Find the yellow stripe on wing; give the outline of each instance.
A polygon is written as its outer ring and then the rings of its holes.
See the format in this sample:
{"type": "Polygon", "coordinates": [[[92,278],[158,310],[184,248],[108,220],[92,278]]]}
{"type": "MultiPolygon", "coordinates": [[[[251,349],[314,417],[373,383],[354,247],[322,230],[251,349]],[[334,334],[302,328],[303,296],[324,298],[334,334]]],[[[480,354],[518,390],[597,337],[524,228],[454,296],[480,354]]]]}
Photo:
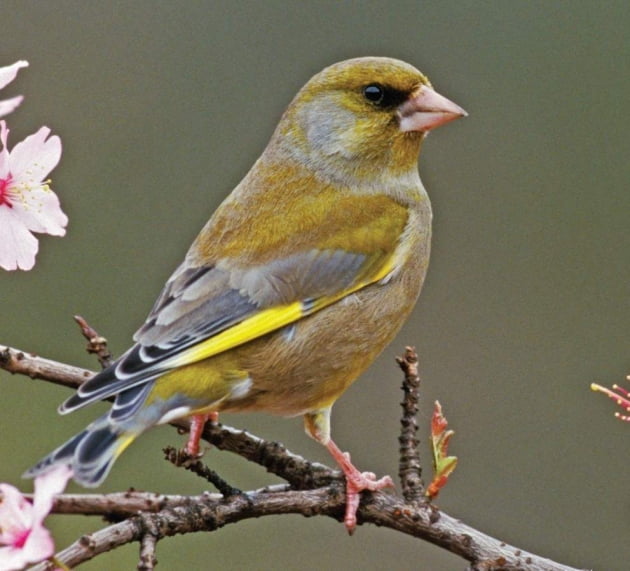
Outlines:
{"type": "Polygon", "coordinates": [[[301,318],[313,313],[361,289],[366,286],[379,281],[389,274],[392,269],[391,259],[381,269],[378,273],[369,280],[364,281],[336,295],[323,297],[310,301],[299,301],[286,305],[265,309],[222,332],[209,338],[173,357],[160,364],[165,369],[170,369],[194,363],[213,356],[248,342],[295,322],[301,318]]]}
{"type": "Polygon", "coordinates": [[[161,365],[165,368],[173,368],[193,363],[223,352],[250,341],[293,322],[306,314],[303,309],[303,305],[300,301],[287,305],[263,310],[222,332],[201,342],[166,361],[161,365]]]}

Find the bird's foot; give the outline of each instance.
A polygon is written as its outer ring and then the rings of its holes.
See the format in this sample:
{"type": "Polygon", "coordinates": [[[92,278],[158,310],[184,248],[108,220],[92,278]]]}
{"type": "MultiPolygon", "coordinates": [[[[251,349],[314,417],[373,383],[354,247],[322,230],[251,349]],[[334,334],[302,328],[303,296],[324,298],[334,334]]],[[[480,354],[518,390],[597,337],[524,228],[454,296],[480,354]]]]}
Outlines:
{"type": "Polygon", "coordinates": [[[355,530],[357,522],[356,513],[358,509],[360,501],[360,493],[365,490],[370,491],[377,491],[387,487],[395,487],[391,477],[387,476],[377,479],[375,474],[371,472],[361,472],[352,464],[349,453],[342,452],[331,439],[326,446],[344,473],[346,480],[346,509],[344,519],[344,525],[351,536],[355,530]]]}

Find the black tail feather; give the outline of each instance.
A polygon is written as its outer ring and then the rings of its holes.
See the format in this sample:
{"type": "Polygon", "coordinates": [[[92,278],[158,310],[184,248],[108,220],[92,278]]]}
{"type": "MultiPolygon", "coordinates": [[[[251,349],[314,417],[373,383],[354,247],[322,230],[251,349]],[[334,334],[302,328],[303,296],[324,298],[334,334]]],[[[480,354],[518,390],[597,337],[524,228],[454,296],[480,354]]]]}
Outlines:
{"type": "Polygon", "coordinates": [[[108,415],[104,415],[71,439],[48,455],[25,473],[23,477],[34,477],[47,472],[53,467],[64,464],[70,467],[73,472],[73,479],[78,483],[87,487],[95,487],[101,484],[109,472],[115,460],[137,435],[132,433],[122,431],[120,428],[108,421],[108,415]]]}

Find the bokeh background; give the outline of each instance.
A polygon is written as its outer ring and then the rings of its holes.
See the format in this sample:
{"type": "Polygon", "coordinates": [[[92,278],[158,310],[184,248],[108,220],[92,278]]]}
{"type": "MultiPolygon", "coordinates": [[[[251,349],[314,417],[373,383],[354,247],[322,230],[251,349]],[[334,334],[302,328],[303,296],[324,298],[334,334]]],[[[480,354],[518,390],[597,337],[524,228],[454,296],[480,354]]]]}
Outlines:
{"type": "MultiPolygon", "coordinates": [[[[461,463],[438,502],[441,508],[486,532],[521,547],[572,565],[611,571],[628,569],[630,558],[628,480],[630,426],[613,419],[613,403],[589,390],[591,381],[622,384],[629,371],[630,191],[630,4],[626,2],[299,2],[45,2],[4,0],[1,11],[0,66],[25,58],[31,63],[2,95],[25,94],[23,107],[8,117],[13,144],[45,123],[61,136],[65,150],[52,182],[71,221],[65,239],[44,237],[34,271],[0,275],[0,342],[80,366],[97,368],[71,318],[78,312],[109,339],[112,350],[120,355],[204,221],[258,157],[289,99],[310,76],[332,62],[361,55],[386,55],[406,59],[427,73],[439,91],[465,107],[471,115],[430,135],[419,165],[435,209],[433,258],[420,304],[396,341],[334,408],[333,435],[362,468],[396,475],[400,375],[392,359],[409,343],[420,351],[424,382],[421,421],[425,443],[432,400],[440,399],[456,435],[451,447],[461,463]]],[[[464,561],[430,545],[387,530],[364,526],[350,539],[334,520],[285,516],[244,522],[213,533],[167,539],[158,545],[159,569],[463,569],[464,561]]],[[[58,418],[55,407],[69,394],[65,389],[0,372],[0,479],[31,489],[19,476],[26,467],[88,423],[102,408],[58,418]]],[[[183,442],[173,429],[164,426],[145,436],[122,457],[102,490],[140,489],[170,493],[199,493],[202,482],[162,461],[161,446],[183,442]]],[[[223,421],[281,442],[312,459],[328,462],[327,453],[303,434],[300,419],[224,415],[223,421]]],[[[275,480],[262,469],[214,449],[205,458],[234,485],[248,490],[275,480]]],[[[60,548],[102,524],[93,518],[53,516],[49,520],[60,548]]],[[[86,563],[89,570],[136,568],[136,544],[86,563]]]]}

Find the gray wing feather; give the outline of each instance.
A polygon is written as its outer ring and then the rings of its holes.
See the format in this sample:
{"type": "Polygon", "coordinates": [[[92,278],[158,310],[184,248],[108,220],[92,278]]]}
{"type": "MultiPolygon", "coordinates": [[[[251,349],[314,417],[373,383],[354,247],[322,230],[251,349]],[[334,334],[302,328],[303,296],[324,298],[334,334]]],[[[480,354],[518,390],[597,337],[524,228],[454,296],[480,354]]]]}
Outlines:
{"type": "MultiPolygon", "coordinates": [[[[170,369],[161,365],[166,359],[219,333],[253,315],[261,309],[335,294],[351,286],[357,279],[366,261],[366,256],[339,250],[312,250],[252,268],[240,269],[232,260],[223,260],[215,265],[192,268],[184,264],[177,269],[167,283],[144,324],[134,335],[135,345],[109,367],[82,385],[77,392],[62,405],[60,411],[66,413],[87,404],[152,381],[170,369]]],[[[127,408],[120,402],[121,409],[127,408]]]]}

